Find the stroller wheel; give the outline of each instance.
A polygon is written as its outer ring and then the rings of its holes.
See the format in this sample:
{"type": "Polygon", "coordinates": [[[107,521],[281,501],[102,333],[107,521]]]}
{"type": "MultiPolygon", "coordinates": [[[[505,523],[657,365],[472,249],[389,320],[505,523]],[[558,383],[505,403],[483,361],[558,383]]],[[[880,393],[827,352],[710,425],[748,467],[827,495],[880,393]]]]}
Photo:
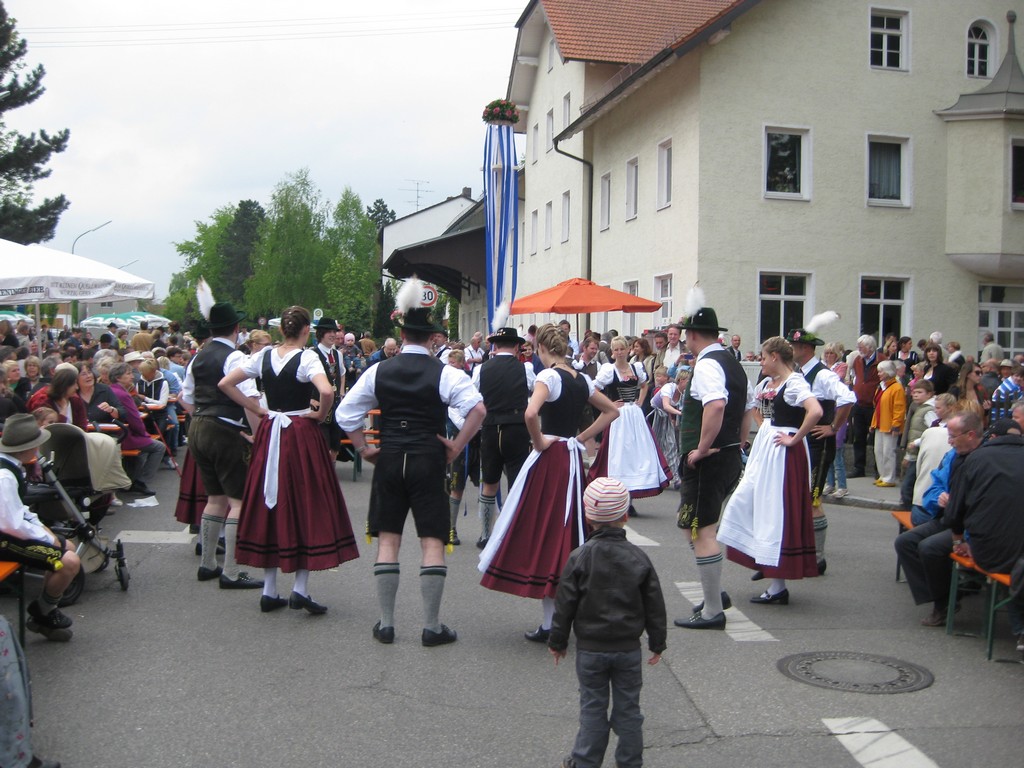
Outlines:
{"type": "Polygon", "coordinates": [[[84,590],[85,574],[84,570],[80,570],[63,594],[59,603],[59,607],[66,607],[74,604],[79,598],[84,590]]]}
{"type": "Polygon", "coordinates": [[[129,586],[130,576],[126,566],[118,564],[115,567],[115,574],[121,586],[121,591],[127,591],[129,586]]]}

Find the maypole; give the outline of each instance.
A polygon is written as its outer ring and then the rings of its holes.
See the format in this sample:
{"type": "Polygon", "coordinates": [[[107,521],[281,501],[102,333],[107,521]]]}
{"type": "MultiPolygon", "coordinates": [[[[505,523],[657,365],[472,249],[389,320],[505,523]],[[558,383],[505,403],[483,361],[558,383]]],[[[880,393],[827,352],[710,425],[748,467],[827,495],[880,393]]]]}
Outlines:
{"type": "Polygon", "coordinates": [[[483,113],[483,119],[487,126],[484,163],[484,207],[485,211],[487,319],[489,329],[496,330],[495,325],[503,325],[508,311],[499,313],[499,307],[504,302],[510,304],[515,299],[517,275],[518,231],[518,196],[515,148],[513,126],[519,121],[519,111],[513,102],[501,98],[488,104],[483,113]],[[495,315],[504,315],[495,323],[495,315]]]}

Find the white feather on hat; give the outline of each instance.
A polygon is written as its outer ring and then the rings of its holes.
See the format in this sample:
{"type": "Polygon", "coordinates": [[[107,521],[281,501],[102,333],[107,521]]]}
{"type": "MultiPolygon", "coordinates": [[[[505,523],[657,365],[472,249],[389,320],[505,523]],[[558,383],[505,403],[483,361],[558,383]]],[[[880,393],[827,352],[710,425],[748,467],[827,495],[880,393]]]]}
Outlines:
{"type": "Polygon", "coordinates": [[[684,316],[688,318],[696,314],[698,311],[706,306],[706,299],[703,290],[696,283],[688,292],[684,304],[684,316]]]}
{"type": "Polygon", "coordinates": [[[196,287],[196,295],[199,308],[201,314],[205,320],[209,320],[212,308],[216,302],[209,284],[201,276],[196,287]]]}
{"type": "Polygon", "coordinates": [[[500,328],[504,327],[509,315],[510,307],[509,302],[505,301],[499,305],[494,316],[491,327],[491,332],[496,333],[500,328]]]}
{"type": "Polygon", "coordinates": [[[822,328],[836,321],[840,316],[837,312],[829,310],[813,316],[806,325],[804,330],[809,333],[817,335],[818,331],[822,328]]]}
{"type": "Polygon", "coordinates": [[[395,301],[397,311],[402,314],[406,314],[411,310],[419,307],[421,303],[423,290],[423,284],[414,274],[410,279],[406,280],[398,292],[395,301]]]}

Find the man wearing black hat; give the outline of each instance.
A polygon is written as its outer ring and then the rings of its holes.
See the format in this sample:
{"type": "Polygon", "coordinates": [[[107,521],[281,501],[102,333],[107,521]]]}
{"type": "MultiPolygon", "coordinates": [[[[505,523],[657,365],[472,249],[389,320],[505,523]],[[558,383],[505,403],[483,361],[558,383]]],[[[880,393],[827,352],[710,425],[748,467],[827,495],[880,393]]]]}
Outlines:
{"type": "Polygon", "coordinates": [[[45,571],[42,595],[28,606],[26,628],[54,641],[70,641],[72,620],[59,611],[58,606],[62,595],[80,570],[80,561],[74,550],[67,542],[41,523],[37,515],[30,511],[23,501],[27,488],[24,466],[35,462],[38,457],[38,447],[48,440],[50,433],[40,428],[31,414],[16,414],[6,421],[0,443],[0,560],[17,562],[29,567],[45,571]]]}
{"type": "MultiPolygon", "coordinates": [[[[339,403],[344,393],[344,373],[341,363],[341,358],[336,346],[336,335],[340,328],[334,319],[321,317],[316,323],[315,328],[317,343],[314,348],[323,365],[327,377],[334,391],[334,402],[339,403]]],[[[341,446],[341,441],[344,437],[343,431],[336,421],[333,408],[328,413],[322,414],[323,419],[320,423],[320,427],[328,446],[332,459],[336,459],[341,446]]],[[[319,394],[314,390],[314,399],[319,400],[319,394]]]]}
{"type": "Polygon", "coordinates": [[[727,329],[719,326],[715,310],[704,306],[703,296],[699,289],[692,289],[686,305],[697,308],[683,321],[687,348],[697,356],[683,399],[680,436],[680,453],[681,501],[678,525],[690,533],[704,597],[703,605],[688,618],[674,620],[677,626],[695,629],[725,629],[724,603],[727,598],[721,589],[722,553],[716,538],[717,526],[725,502],[738,483],[742,469],[740,448],[750,429],[750,413],[754,406],[753,392],[742,366],[718,341],[718,333],[727,329]]]}
{"type": "Polygon", "coordinates": [[[487,412],[481,432],[481,482],[479,501],[479,513],[482,523],[482,532],[476,546],[482,550],[489,538],[501,475],[504,470],[509,487],[513,484],[531,449],[531,442],[524,415],[536,376],[532,365],[520,362],[517,355],[519,347],[524,341],[513,328],[503,327],[487,339],[494,347],[494,353],[473,371],[473,382],[482,395],[487,412]]]}
{"type": "Polygon", "coordinates": [[[448,344],[449,336],[447,330],[440,326],[437,326],[437,330],[430,336],[430,343],[435,357],[439,359],[443,364],[448,365],[448,357],[452,347],[448,344]]]}
{"type": "MultiPolygon", "coordinates": [[[[202,560],[197,575],[198,580],[206,581],[218,578],[221,589],[262,588],[263,583],[240,571],[235,560],[238,525],[251,442],[245,433],[247,425],[255,432],[255,425],[246,422],[248,411],[231,400],[218,386],[221,380],[244,361],[244,354],[235,348],[239,323],[246,316],[227,302],[213,303],[207,287],[199,296],[211,337],[190,364],[180,397],[192,415],[188,438],[189,450],[198,468],[209,498],[203,512],[201,527],[202,560]],[[217,566],[216,556],[218,540],[223,528],[225,541],[223,569],[217,566]]],[[[258,392],[250,379],[238,387],[249,397],[258,398],[258,392]]]]}
{"type": "Polygon", "coordinates": [[[427,347],[432,334],[442,332],[428,308],[417,307],[423,284],[414,279],[406,282],[395,301],[405,318],[401,321],[403,352],[366,370],[336,409],[337,420],[352,441],[353,448],[375,466],[371,501],[367,522],[368,533],[379,538],[374,572],[381,617],[371,632],[377,641],[388,645],[395,640],[394,610],[399,582],[398,555],[405,521],[411,509],[423,552],[419,579],[424,608],[423,645],[429,647],[455,642],[458,635],[438,620],[446,575],[445,542],[449,533],[449,505],[443,482],[445,470],[479,429],[486,413],[481,397],[465,374],[433,357],[427,347]],[[380,407],[381,443],[379,449],[366,444],[362,426],[366,413],[380,407]],[[448,408],[454,408],[466,421],[453,441],[443,437],[448,408]]]}

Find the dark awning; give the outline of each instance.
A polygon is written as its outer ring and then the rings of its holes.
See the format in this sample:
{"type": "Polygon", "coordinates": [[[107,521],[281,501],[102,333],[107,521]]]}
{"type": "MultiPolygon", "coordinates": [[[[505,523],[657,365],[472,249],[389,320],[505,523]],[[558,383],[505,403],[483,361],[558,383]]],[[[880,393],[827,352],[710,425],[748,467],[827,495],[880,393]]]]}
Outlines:
{"type": "Polygon", "coordinates": [[[406,278],[414,275],[443,289],[451,296],[461,301],[462,291],[473,285],[484,285],[486,280],[486,247],[484,226],[453,232],[396,249],[383,264],[385,270],[395,277],[406,278]]]}

